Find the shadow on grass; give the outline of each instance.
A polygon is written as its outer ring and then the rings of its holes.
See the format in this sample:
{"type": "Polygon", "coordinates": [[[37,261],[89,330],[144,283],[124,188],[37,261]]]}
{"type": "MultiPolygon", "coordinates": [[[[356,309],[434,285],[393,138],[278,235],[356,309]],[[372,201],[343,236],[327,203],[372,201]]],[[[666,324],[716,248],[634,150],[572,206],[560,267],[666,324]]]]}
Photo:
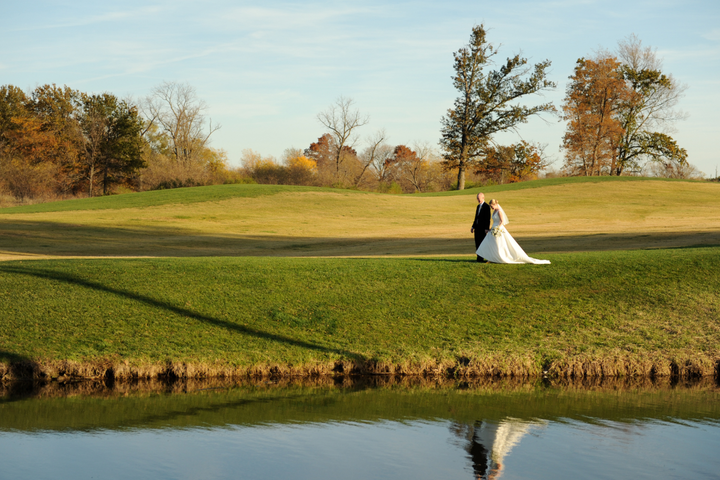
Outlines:
{"type": "Polygon", "coordinates": [[[32,362],[28,358],[9,351],[0,350],[0,361],[7,363],[14,364],[19,364],[28,363],[32,362]]]}
{"type": "Polygon", "coordinates": [[[39,387],[30,380],[35,372],[39,371],[40,365],[36,362],[24,356],[5,350],[0,350],[0,361],[8,365],[9,369],[8,373],[15,379],[23,379],[19,381],[15,380],[6,385],[4,389],[6,391],[4,395],[0,395],[0,404],[18,400],[31,396],[37,392],[39,387]]]}
{"type": "Polygon", "coordinates": [[[412,260],[416,261],[425,262],[431,262],[435,263],[439,262],[448,263],[478,263],[475,257],[469,259],[458,259],[436,258],[413,258],[412,260]]]}
{"type": "Polygon", "coordinates": [[[120,289],[110,287],[100,283],[87,280],[73,275],[46,270],[35,270],[14,266],[0,266],[0,271],[12,274],[29,276],[66,283],[118,296],[142,303],[150,306],[168,311],[186,318],[223,328],[232,332],[310,350],[333,353],[355,360],[364,361],[364,357],[357,353],[342,349],[333,348],[276,334],[271,333],[226,321],[196,312],[187,308],[180,307],[153,298],[148,296],[120,289]]]}
{"type": "MultiPolygon", "coordinates": [[[[162,226],[124,227],[78,225],[47,221],[3,220],[0,224],[0,253],[19,257],[37,255],[68,256],[160,256],[169,257],[246,256],[317,257],[344,256],[349,257],[403,255],[437,255],[474,254],[473,236],[451,238],[429,237],[299,237],[286,235],[218,234],[204,234],[181,227],[162,226]]],[[[720,231],[694,232],[639,232],[532,236],[514,235],[517,241],[527,253],[603,251],[657,248],[670,248],[720,245],[720,231]]]]}

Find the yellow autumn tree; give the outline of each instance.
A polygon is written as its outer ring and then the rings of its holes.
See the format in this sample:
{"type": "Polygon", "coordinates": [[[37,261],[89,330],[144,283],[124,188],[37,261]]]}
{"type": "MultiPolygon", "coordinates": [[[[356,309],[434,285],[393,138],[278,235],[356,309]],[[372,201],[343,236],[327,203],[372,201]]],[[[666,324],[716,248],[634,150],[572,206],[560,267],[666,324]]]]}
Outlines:
{"type": "Polygon", "coordinates": [[[287,149],[284,155],[284,160],[288,175],[288,183],[294,185],[313,185],[317,183],[317,176],[318,168],[317,161],[304,155],[302,151],[298,149],[287,149]]]}

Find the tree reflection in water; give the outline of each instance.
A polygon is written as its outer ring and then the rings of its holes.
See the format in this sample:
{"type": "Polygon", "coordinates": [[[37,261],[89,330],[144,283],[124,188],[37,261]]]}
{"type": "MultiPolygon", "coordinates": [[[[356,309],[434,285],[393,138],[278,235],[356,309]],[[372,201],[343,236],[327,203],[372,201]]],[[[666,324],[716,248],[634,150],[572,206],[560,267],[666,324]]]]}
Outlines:
{"type": "Polygon", "coordinates": [[[525,421],[508,417],[498,422],[484,421],[477,421],[473,424],[453,423],[450,429],[456,436],[465,441],[464,446],[470,457],[475,478],[479,480],[494,480],[500,478],[504,470],[505,458],[510,452],[531,429],[543,428],[548,425],[546,421],[525,421]]]}

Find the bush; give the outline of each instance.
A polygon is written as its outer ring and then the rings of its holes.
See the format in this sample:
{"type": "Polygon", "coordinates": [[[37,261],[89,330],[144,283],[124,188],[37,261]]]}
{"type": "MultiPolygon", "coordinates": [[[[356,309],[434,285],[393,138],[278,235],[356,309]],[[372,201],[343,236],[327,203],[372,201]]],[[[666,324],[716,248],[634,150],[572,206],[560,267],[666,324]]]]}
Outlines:
{"type": "Polygon", "coordinates": [[[18,200],[24,202],[56,196],[55,188],[55,179],[58,173],[58,169],[54,164],[44,163],[33,165],[21,159],[12,157],[4,157],[0,162],[0,178],[2,178],[2,189],[5,190],[18,200]]]}
{"type": "Polygon", "coordinates": [[[396,182],[392,181],[394,182],[386,183],[387,182],[378,183],[377,192],[381,193],[396,194],[402,194],[403,190],[402,186],[396,182]]]}
{"type": "Polygon", "coordinates": [[[148,156],[147,161],[147,167],[140,172],[139,190],[155,190],[207,185],[212,184],[212,176],[203,165],[196,163],[182,163],[160,154],[153,153],[148,156]]]}

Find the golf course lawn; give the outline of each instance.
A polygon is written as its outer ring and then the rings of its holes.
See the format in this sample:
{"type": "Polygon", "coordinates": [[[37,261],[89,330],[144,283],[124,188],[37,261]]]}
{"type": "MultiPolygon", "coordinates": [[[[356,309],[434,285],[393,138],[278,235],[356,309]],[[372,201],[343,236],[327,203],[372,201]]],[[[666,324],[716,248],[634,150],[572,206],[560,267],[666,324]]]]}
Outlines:
{"type": "Polygon", "coordinates": [[[498,198],[510,218],[508,229],[531,256],[552,260],[549,266],[476,264],[470,231],[477,190],[423,195],[384,195],[339,190],[253,185],[231,185],[125,195],[0,209],[0,313],[0,377],[116,376],[303,375],[341,373],[389,373],[439,375],[585,375],[589,376],[714,375],[720,358],[720,184],[653,180],[585,181],[558,179],[486,188],[486,198],[498,198]]]}

